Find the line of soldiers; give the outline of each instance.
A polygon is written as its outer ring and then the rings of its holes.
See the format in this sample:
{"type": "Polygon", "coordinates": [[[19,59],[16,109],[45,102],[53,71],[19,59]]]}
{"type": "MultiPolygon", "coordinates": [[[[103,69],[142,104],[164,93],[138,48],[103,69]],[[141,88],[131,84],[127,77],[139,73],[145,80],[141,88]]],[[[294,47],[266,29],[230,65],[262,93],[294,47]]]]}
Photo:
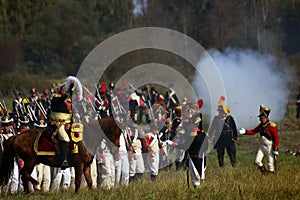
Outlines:
{"type": "MultiPolygon", "coordinates": [[[[112,82],[107,88],[104,82],[98,84],[95,96],[86,95],[81,105],[69,105],[67,97],[62,98],[66,93],[65,88],[61,87],[58,95],[54,95],[54,92],[50,91],[39,98],[36,91],[32,88],[30,97],[22,101],[19,94],[14,102],[13,115],[15,119],[16,128],[20,128],[24,119],[28,118],[29,124],[35,124],[39,128],[43,128],[47,119],[54,119],[53,123],[58,127],[58,133],[63,134],[59,130],[60,125],[56,125],[63,117],[65,126],[72,117],[70,107],[75,107],[79,116],[75,115],[79,120],[86,120],[90,110],[98,111],[96,118],[113,117],[120,122],[127,122],[120,137],[120,147],[115,155],[108,141],[102,140],[96,152],[97,168],[97,179],[98,185],[109,188],[120,184],[127,185],[130,180],[135,180],[140,177],[147,168],[151,171],[151,180],[155,181],[160,168],[173,162],[172,157],[176,159],[176,168],[179,169],[183,162],[187,160],[191,173],[193,185],[197,188],[200,184],[200,180],[205,178],[204,172],[206,168],[206,156],[209,140],[212,139],[214,146],[217,150],[219,165],[224,167],[224,151],[226,147],[232,166],[236,165],[236,152],[234,144],[238,139],[236,126],[233,117],[229,115],[230,107],[224,105],[224,97],[220,98],[218,109],[219,115],[214,118],[211,130],[207,134],[203,129],[203,122],[202,115],[199,111],[204,101],[198,101],[198,108],[193,110],[186,103],[186,99],[180,103],[173,89],[169,89],[166,96],[159,95],[155,88],[145,87],[140,91],[132,87],[128,94],[124,91],[126,84],[117,90],[112,82]],[[153,109],[154,105],[159,105],[166,111],[165,116],[153,109]],[[142,129],[137,125],[141,123],[145,114],[146,124],[150,125],[146,129],[142,129]],[[63,101],[65,111],[58,107],[53,105],[55,101],[63,101]],[[127,109],[122,106],[128,104],[127,109]],[[42,116],[44,123],[40,120],[42,116]]],[[[267,158],[269,162],[269,171],[274,172],[274,165],[271,161],[271,156],[278,154],[278,137],[275,132],[276,126],[267,119],[263,121],[263,117],[267,118],[269,113],[267,108],[262,107],[259,115],[262,121],[258,128],[249,131],[239,130],[240,134],[254,134],[259,131],[269,142],[267,158]],[[269,151],[273,148],[274,152],[269,151]]],[[[258,154],[256,163],[262,168],[262,160],[266,150],[262,149],[258,154]]],[[[2,118],[4,132],[7,113],[2,118]]],[[[61,136],[61,140],[67,144],[68,139],[61,136]]],[[[68,163],[63,162],[64,166],[68,167],[68,163]]],[[[63,153],[64,158],[67,153],[63,153]]]]}

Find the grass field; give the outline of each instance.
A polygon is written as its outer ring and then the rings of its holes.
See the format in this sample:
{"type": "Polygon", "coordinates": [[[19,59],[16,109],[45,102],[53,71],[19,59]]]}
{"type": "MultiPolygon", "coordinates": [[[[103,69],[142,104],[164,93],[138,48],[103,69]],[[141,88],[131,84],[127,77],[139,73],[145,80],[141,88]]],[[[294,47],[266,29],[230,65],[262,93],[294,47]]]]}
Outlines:
{"type": "Polygon", "coordinates": [[[141,180],[131,183],[126,187],[121,186],[108,190],[100,188],[89,190],[83,187],[78,194],[75,194],[74,189],[70,189],[66,191],[60,191],[48,193],[43,193],[8,195],[2,195],[0,199],[35,199],[39,200],[46,199],[70,199],[74,200],[89,199],[112,199],[110,200],[125,199],[135,200],[142,199],[227,199],[251,199],[300,199],[300,157],[288,156],[284,153],[288,150],[295,150],[300,148],[300,124],[299,120],[282,121],[278,126],[280,135],[279,152],[280,154],[277,161],[277,175],[270,174],[265,176],[262,175],[254,164],[254,160],[259,140],[258,135],[241,137],[237,146],[237,167],[231,168],[227,155],[225,157],[225,168],[219,168],[217,163],[216,152],[213,151],[208,154],[207,161],[206,179],[201,183],[201,187],[197,189],[187,187],[186,170],[175,171],[175,166],[169,171],[160,171],[156,182],[150,181],[150,174],[145,173],[141,180]]]}

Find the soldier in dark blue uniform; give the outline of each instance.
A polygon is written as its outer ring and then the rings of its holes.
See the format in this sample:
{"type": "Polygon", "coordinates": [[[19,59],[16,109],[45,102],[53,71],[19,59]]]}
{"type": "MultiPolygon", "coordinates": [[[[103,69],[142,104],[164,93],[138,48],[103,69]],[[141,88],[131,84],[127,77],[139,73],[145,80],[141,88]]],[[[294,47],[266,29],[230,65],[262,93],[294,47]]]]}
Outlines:
{"type": "Polygon", "coordinates": [[[192,177],[192,181],[194,185],[194,187],[199,187],[200,183],[200,179],[201,180],[205,179],[205,175],[204,173],[206,169],[206,155],[208,147],[208,134],[204,132],[202,122],[202,113],[196,113],[191,119],[191,126],[189,127],[194,127],[193,129],[189,131],[190,135],[190,136],[195,137],[194,138],[191,144],[187,150],[189,156],[191,160],[189,161],[189,165],[192,177]],[[195,171],[196,168],[197,172],[197,173],[195,171]],[[198,176],[194,174],[197,174],[198,173],[198,176]]]}
{"type": "Polygon", "coordinates": [[[55,130],[53,134],[52,135],[52,140],[57,135],[59,140],[60,154],[62,161],[62,167],[67,167],[68,165],[67,157],[68,151],[68,144],[70,141],[70,139],[67,132],[71,129],[72,112],[71,99],[71,95],[68,95],[65,86],[61,86],[59,93],[54,95],[51,102],[51,114],[50,121],[51,125],[55,126],[55,130]]]}
{"type": "Polygon", "coordinates": [[[236,153],[235,142],[237,142],[238,138],[236,125],[234,119],[231,115],[229,115],[230,111],[230,107],[228,106],[224,106],[225,97],[224,99],[223,95],[220,99],[217,111],[219,112],[219,113],[214,119],[212,123],[212,127],[209,134],[212,139],[213,137],[213,140],[214,148],[217,149],[218,159],[219,166],[222,167],[224,166],[224,159],[225,147],[226,149],[228,154],[231,162],[231,165],[234,167],[236,163],[236,153]]]}

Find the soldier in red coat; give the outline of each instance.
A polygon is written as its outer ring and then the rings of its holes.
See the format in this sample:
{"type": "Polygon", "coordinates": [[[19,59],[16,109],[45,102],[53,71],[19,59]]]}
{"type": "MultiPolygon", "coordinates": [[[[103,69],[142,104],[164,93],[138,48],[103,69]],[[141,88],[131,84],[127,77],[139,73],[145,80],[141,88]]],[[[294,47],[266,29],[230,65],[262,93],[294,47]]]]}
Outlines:
{"type": "Polygon", "coordinates": [[[278,154],[278,148],[279,138],[276,124],[273,122],[269,121],[268,117],[271,110],[260,105],[259,113],[261,113],[257,116],[259,117],[261,123],[255,128],[251,130],[247,130],[243,129],[239,130],[239,134],[253,135],[259,132],[260,133],[261,143],[256,156],[255,162],[258,166],[262,173],[265,174],[268,172],[275,173],[275,160],[274,160],[278,154]],[[262,161],[265,156],[268,162],[268,171],[265,167],[262,161]]]}

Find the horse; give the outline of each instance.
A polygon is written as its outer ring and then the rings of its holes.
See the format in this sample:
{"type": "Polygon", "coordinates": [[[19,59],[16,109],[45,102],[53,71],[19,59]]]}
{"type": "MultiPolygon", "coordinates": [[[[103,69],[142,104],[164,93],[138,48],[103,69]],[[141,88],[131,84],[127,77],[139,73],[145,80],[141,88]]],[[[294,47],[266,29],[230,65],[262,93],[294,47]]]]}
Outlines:
{"type": "Polygon", "coordinates": [[[114,147],[119,147],[120,145],[120,141],[119,141],[122,130],[124,127],[124,125],[116,122],[115,119],[111,118],[103,118],[101,119],[92,121],[88,123],[84,124],[85,129],[84,140],[87,147],[91,152],[95,152],[98,146],[105,137],[111,141],[112,145],[116,146],[114,147]],[[104,135],[99,132],[100,128],[100,126],[102,130],[104,134],[104,135]]]}
{"type": "MultiPolygon", "coordinates": [[[[28,181],[30,181],[33,185],[37,185],[38,183],[31,175],[35,165],[39,163],[54,167],[61,167],[62,160],[59,156],[55,155],[39,155],[35,152],[34,147],[35,140],[40,133],[39,130],[34,129],[30,129],[18,135],[15,135],[7,139],[4,144],[4,149],[0,166],[0,186],[7,184],[10,178],[13,168],[16,156],[24,161],[24,165],[20,171],[21,177],[23,184],[25,193],[29,193],[29,188],[28,181]]],[[[69,154],[68,157],[69,167],[74,167],[75,171],[75,192],[78,193],[81,183],[81,175],[84,174],[87,184],[90,190],[92,187],[92,182],[90,166],[92,162],[94,157],[92,153],[88,150],[83,141],[77,142],[78,148],[78,154],[69,154]]],[[[90,134],[96,134],[97,129],[93,129],[99,127],[99,125],[104,127],[104,132],[113,143],[117,145],[119,144],[119,138],[121,134],[121,129],[117,127],[116,122],[112,119],[100,119],[98,123],[94,124],[92,130],[91,128],[87,129],[90,134]],[[113,134],[116,132],[118,134],[113,134]]],[[[45,130],[42,130],[48,134],[51,132],[49,125],[45,130]]],[[[83,133],[86,134],[86,131],[83,133]]]]}

